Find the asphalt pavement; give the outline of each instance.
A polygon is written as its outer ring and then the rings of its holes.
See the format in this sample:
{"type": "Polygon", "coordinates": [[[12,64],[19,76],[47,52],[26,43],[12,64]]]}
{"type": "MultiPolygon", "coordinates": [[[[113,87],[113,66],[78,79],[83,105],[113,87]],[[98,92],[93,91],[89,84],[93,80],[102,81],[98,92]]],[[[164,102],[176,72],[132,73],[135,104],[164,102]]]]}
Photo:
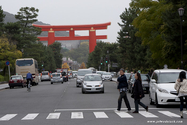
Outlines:
{"type": "MultiPolygon", "coordinates": [[[[119,94],[118,90],[116,88],[116,82],[112,81],[104,81],[105,89],[105,93],[92,93],[82,94],[81,89],[76,87],[76,83],[75,79],[71,79],[67,82],[64,82],[64,84],[58,83],[54,83],[52,86],[49,81],[44,82],[40,82],[38,86],[34,86],[31,88],[31,92],[27,92],[26,88],[4,89],[0,91],[0,125],[102,125],[116,125],[120,124],[127,125],[132,125],[165,124],[175,124],[186,125],[187,119],[187,111],[184,115],[184,119],[180,119],[179,112],[179,105],[175,106],[162,106],[161,108],[157,108],[153,105],[149,105],[149,99],[148,93],[142,101],[143,103],[149,106],[149,112],[145,112],[145,110],[140,107],[140,114],[126,113],[126,107],[123,101],[122,106],[122,111],[118,112],[116,111],[117,107],[117,102],[119,94]]],[[[133,112],[134,110],[134,102],[129,93],[128,92],[128,96],[133,112]]]]}

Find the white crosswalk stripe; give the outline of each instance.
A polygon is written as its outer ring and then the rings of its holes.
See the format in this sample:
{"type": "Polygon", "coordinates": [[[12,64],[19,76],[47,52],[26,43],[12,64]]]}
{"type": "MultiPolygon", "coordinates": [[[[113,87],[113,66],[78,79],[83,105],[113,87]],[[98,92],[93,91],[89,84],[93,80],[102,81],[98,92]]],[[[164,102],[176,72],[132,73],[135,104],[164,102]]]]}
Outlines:
{"type": "Polygon", "coordinates": [[[72,112],[71,115],[71,119],[83,119],[84,117],[83,116],[83,112],[72,112]]]}
{"type": "Polygon", "coordinates": [[[122,118],[133,118],[133,116],[132,116],[128,113],[122,111],[118,112],[120,111],[115,111],[116,114],[122,118]]]}
{"type": "Polygon", "coordinates": [[[6,115],[0,118],[0,121],[8,121],[16,116],[18,114],[6,114],[6,115]]]}
{"type": "Polygon", "coordinates": [[[139,111],[140,114],[147,118],[157,118],[159,117],[149,112],[143,111],[139,111]]]}
{"type": "Polygon", "coordinates": [[[26,116],[21,119],[23,120],[33,120],[40,114],[38,113],[30,113],[32,114],[27,114],[26,116]]]}
{"type": "Polygon", "coordinates": [[[46,119],[59,119],[61,113],[50,113],[47,117],[46,119]]]}
{"type": "Polygon", "coordinates": [[[103,112],[93,112],[96,118],[108,118],[108,116],[103,112]]]}
{"type": "Polygon", "coordinates": [[[170,117],[180,117],[180,116],[169,111],[158,111],[158,112],[170,117]]]}

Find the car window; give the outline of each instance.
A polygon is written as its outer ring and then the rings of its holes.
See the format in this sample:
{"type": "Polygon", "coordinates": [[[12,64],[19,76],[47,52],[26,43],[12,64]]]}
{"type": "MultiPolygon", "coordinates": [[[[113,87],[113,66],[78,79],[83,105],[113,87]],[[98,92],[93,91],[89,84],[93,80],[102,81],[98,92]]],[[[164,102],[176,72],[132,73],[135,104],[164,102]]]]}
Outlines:
{"type": "Polygon", "coordinates": [[[48,72],[43,72],[42,75],[48,75],[48,72]]]}
{"type": "Polygon", "coordinates": [[[82,70],[78,71],[78,76],[85,76],[87,74],[91,74],[92,72],[92,70],[82,70]]]}
{"type": "Polygon", "coordinates": [[[20,76],[13,76],[12,75],[11,80],[18,79],[22,79],[22,77],[20,76]]]}
{"type": "Polygon", "coordinates": [[[157,73],[154,72],[152,76],[152,79],[155,79],[157,83],[158,79],[157,73]]]}
{"type": "Polygon", "coordinates": [[[21,66],[31,66],[33,64],[33,60],[32,59],[30,60],[18,60],[16,61],[16,65],[21,66]]]}
{"type": "Polygon", "coordinates": [[[142,82],[143,81],[150,81],[149,76],[147,75],[143,75],[145,74],[141,75],[142,82]]]}
{"type": "Polygon", "coordinates": [[[105,72],[104,71],[103,75],[111,75],[111,73],[105,72]]]}
{"type": "Polygon", "coordinates": [[[59,77],[61,75],[59,74],[52,74],[53,77],[59,77]]]}
{"type": "Polygon", "coordinates": [[[175,72],[177,73],[174,72],[172,73],[159,73],[158,82],[159,83],[175,83],[176,82],[176,78],[177,80],[179,76],[179,73],[175,72]]]}
{"type": "Polygon", "coordinates": [[[84,81],[102,81],[101,77],[97,75],[88,75],[90,76],[85,76],[84,81]]]}

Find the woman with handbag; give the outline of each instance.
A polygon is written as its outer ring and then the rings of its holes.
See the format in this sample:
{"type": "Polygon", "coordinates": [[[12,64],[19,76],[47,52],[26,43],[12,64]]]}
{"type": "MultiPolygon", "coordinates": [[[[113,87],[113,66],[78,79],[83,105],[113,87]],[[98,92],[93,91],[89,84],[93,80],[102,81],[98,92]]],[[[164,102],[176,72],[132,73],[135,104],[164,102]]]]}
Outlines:
{"type": "Polygon", "coordinates": [[[183,113],[184,99],[185,97],[186,109],[187,111],[187,85],[186,72],[182,71],[181,73],[180,71],[179,77],[176,81],[175,86],[174,87],[176,91],[177,89],[179,100],[180,98],[180,115],[182,119],[183,117],[183,113]]]}
{"type": "Polygon", "coordinates": [[[140,105],[147,110],[145,111],[148,111],[148,106],[144,105],[140,100],[144,97],[144,91],[143,90],[141,77],[140,73],[137,72],[135,75],[135,80],[136,78],[133,89],[133,93],[131,97],[134,98],[135,107],[135,111],[132,113],[139,113],[139,106],[137,105],[140,105]]]}

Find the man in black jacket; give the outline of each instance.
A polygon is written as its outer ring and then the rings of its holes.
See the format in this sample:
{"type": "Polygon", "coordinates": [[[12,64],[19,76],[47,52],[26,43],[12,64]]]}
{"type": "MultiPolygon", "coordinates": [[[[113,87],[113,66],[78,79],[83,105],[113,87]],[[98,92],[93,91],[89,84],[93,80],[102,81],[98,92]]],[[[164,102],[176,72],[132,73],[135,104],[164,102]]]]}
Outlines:
{"type": "Polygon", "coordinates": [[[131,108],[126,94],[128,86],[127,79],[124,73],[124,69],[120,69],[120,76],[117,80],[119,83],[117,87],[118,91],[119,89],[120,94],[118,100],[118,109],[116,110],[120,111],[121,110],[121,106],[122,100],[123,98],[126,105],[127,109],[128,107],[128,112],[132,111],[131,110],[131,108]]]}

